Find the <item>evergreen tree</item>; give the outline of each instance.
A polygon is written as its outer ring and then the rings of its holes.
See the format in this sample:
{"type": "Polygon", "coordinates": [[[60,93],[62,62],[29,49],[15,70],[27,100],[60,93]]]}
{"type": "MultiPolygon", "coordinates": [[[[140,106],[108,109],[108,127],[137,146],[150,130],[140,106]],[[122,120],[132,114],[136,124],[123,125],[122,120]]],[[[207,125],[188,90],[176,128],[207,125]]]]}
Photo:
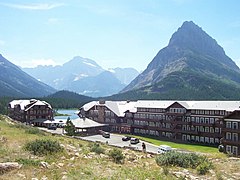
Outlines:
{"type": "Polygon", "coordinates": [[[64,128],[67,133],[65,133],[69,136],[74,136],[75,134],[75,126],[74,125],[70,119],[70,117],[68,117],[66,124],[64,128]]]}

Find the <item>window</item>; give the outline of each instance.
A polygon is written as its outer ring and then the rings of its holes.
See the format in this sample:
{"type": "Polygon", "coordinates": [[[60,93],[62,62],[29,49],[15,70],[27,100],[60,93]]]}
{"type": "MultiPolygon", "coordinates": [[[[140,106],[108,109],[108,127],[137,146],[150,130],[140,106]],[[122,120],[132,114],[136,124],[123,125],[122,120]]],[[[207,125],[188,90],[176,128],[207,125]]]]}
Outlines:
{"type": "Polygon", "coordinates": [[[237,133],[233,133],[232,136],[232,140],[236,142],[237,140],[238,142],[238,134],[237,133]]]}
{"type": "Polygon", "coordinates": [[[186,141],[186,135],[182,135],[182,140],[185,141],[186,141]]]}
{"type": "Polygon", "coordinates": [[[156,135],[156,132],[152,130],[150,130],[149,133],[151,135],[156,135]]]}
{"type": "Polygon", "coordinates": [[[231,128],[231,122],[226,122],[226,128],[231,128]]]}
{"type": "Polygon", "coordinates": [[[225,115],[225,111],[221,110],[220,113],[220,115],[225,115]]]}
{"type": "Polygon", "coordinates": [[[205,127],[205,132],[209,132],[209,127],[205,127]]]}
{"type": "Polygon", "coordinates": [[[231,150],[231,146],[227,145],[226,148],[226,152],[231,153],[232,151],[231,150]]]}
{"type": "Polygon", "coordinates": [[[195,118],[193,117],[191,117],[191,121],[194,122],[195,122],[195,118]]]}
{"type": "Polygon", "coordinates": [[[227,140],[231,140],[231,133],[227,132],[226,134],[226,138],[227,140]]]}
{"type": "Polygon", "coordinates": [[[214,118],[210,118],[210,124],[214,124],[214,118]]]}
{"type": "Polygon", "coordinates": [[[214,128],[212,127],[210,127],[210,133],[214,133],[214,128]]]}
{"type": "Polygon", "coordinates": [[[199,142],[199,136],[196,136],[196,142],[199,142]]]}
{"type": "Polygon", "coordinates": [[[205,118],[205,123],[208,124],[209,122],[209,118],[205,118]]]}
{"type": "Polygon", "coordinates": [[[238,147],[234,146],[232,146],[232,152],[234,155],[238,155],[238,147]]]}
{"type": "Polygon", "coordinates": [[[238,129],[238,122],[233,122],[232,125],[233,130],[234,129],[238,129]]]}
{"type": "Polygon", "coordinates": [[[208,143],[209,143],[209,137],[205,137],[205,142],[208,143]]]}
{"type": "Polygon", "coordinates": [[[196,122],[199,123],[199,117],[196,117],[196,122]]]}

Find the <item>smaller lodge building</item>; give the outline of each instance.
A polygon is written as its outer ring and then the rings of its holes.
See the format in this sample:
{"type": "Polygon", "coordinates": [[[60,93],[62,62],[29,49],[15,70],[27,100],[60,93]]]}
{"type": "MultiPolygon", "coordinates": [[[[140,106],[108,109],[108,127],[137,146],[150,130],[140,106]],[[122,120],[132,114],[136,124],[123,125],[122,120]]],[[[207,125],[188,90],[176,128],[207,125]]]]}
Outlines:
{"type": "Polygon", "coordinates": [[[11,117],[13,119],[21,122],[30,124],[32,121],[38,119],[39,121],[42,120],[42,121],[47,120],[53,120],[53,110],[50,104],[44,101],[36,100],[37,99],[33,99],[29,100],[15,100],[11,101],[8,105],[8,109],[9,117],[11,117]]]}
{"type": "Polygon", "coordinates": [[[80,109],[79,116],[89,118],[97,122],[109,124],[112,132],[156,137],[159,139],[185,143],[192,143],[213,146],[223,145],[225,152],[240,156],[240,101],[172,101],[150,100],[140,100],[138,101],[93,101],[86,104],[80,109]]]}

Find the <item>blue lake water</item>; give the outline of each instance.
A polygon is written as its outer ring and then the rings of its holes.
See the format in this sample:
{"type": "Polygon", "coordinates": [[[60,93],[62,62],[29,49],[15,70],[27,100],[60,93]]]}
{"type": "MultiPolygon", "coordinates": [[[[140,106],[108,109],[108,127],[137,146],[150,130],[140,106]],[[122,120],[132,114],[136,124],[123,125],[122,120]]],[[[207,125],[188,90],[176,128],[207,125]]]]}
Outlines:
{"type": "Polygon", "coordinates": [[[71,110],[73,109],[68,110],[70,109],[60,109],[59,108],[58,113],[63,114],[68,114],[69,116],[55,116],[54,119],[68,119],[66,118],[70,117],[71,120],[76,119],[79,117],[76,113],[78,110],[77,109],[71,110]]]}

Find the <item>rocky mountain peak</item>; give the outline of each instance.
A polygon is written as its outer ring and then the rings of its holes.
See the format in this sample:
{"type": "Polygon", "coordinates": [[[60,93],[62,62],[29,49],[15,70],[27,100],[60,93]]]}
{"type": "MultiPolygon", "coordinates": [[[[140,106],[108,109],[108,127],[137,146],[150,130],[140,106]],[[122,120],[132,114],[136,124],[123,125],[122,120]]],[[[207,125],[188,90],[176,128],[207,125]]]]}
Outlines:
{"type": "Polygon", "coordinates": [[[233,75],[229,76],[228,71],[239,71],[238,67],[233,60],[226,55],[222,47],[200,27],[191,21],[185,21],[182,25],[172,36],[167,47],[161,49],[149,64],[147,68],[125,88],[122,92],[141,88],[145,86],[150,86],[157,83],[161,82],[165,78],[169,77],[170,74],[178,72],[189,71],[193,71],[200,72],[207,75],[211,74],[215,77],[228,77],[233,80],[233,75]]]}
{"type": "Polygon", "coordinates": [[[193,22],[191,21],[185,21],[182,25],[172,36],[169,42],[168,48],[169,47],[179,47],[183,49],[187,49],[193,51],[194,53],[203,54],[218,59],[218,61],[232,68],[237,69],[239,68],[236,65],[231,59],[227,57],[223,48],[219,45],[218,45],[217,41],[210,36],[200,27],[193,22]]]}
{"type": "Polygon", "coordinates": [[[197,25],[191,21],[187,21],[182,24],[182,25],[172,36],[169,42],[169,46],[178,46],[190,49],[200,53],[204,53],[212,56],[221,55],[225,55],[225,53],[222,47],[217,44],[216,40],[215,40],[211,37],[197,25]]]}

